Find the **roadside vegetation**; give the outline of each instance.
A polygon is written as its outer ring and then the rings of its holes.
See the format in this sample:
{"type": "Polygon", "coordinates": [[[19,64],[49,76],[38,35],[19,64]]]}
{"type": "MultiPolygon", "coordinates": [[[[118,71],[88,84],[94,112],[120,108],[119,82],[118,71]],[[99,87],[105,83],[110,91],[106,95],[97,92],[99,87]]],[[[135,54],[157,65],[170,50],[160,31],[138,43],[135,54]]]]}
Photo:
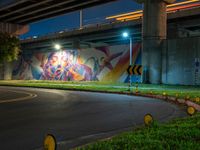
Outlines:
{"type": "MultiPolygon", "coordinates": [[[[26,80],[16,80],[6,81],[2,80],[1,82],[0,80],[0,85],[9,86],[31,87],[50,88],[72,90],[94,91],[105,92],[114,92],[127,94],[136,92],[136,84],[132,85],[131,89],[129,88],[129,84],[123,83],[102,82],[74,82],[70,81],[66,82],[62,81],[56,81],[26,80]]],[[[141,93],[145,94],[162,95],[165,93],[166,95],[181,98],[187,98],[199,104],[200,104],[200,86],[190,86],[170,85],[161,85],[143,84],[139,84],[138,87],[138,91],[141,93]]]]}
{"type": "Polygon", "coordinates": [[[0,63],[7,62],[11,62],[18,59],[19,54],[21,50],[20,49],[20,40],[15,36],[11,35],[7,33],[4,33],[0,32],[0,63]]]}
{"type": "Polygon", "coordinates": [[[110,139],[103,140],[93,143],[87,145],[76,149],[79,150],[172,150],[170,149],[179,150],[199,150],[200,146],[200,114],[196,114],[195,116],[175,120],[165,124],[153,123],[152,126],[148,127],[143,127],[129,132],[123,133],[110,139]]]}

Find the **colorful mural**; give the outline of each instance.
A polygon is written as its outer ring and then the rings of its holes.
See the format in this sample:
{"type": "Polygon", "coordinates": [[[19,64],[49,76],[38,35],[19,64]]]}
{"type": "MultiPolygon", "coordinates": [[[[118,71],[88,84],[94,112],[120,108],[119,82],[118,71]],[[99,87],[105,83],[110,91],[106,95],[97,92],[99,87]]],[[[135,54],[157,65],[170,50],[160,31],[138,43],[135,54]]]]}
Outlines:
{"type": "MultiPolygon", "coordinates": [[[[104,47],[76,50],[70,50],[54,51],[45,53],[37,52],[30,54],[23,53],[19,60],[15,64],[15,68],[13,72],[13,79],[30,80],[52,80],[75,81],[97,81],[128,82],[128,75],[126,71],[128,67],[129,63],[129,45],[115,45],[117,46],[104,47]]],[[[141,44],[138,43],[133,46],[133,62],[141,63],[141,53],[140,55],[141,44]]]]}

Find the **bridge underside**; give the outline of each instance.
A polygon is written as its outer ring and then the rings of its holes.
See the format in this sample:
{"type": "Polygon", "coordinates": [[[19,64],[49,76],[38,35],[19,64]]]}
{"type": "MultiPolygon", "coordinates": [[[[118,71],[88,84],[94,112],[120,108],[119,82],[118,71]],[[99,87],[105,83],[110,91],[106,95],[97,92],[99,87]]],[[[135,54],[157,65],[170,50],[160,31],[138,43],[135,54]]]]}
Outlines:
{"type": "MultiPolygon", "coordinates": [[[[80,29],[69,31],[64,31],[52,34],[45,36],[34,38],[29,38],[25,40],[21,41],[22,47],[23,50],[27,51],[31,50],[44,51],[52,50],[53,43],[57,43],[61,44],[65,48],[73,49],[73,42],[79,40],[80,48],[84,48],[104,46],[122,44],[128,44],[129,41],[122,39],[121,34],[123,31],[128,29],[132,36],[134,42],[142,41],[142,36],[141,34],[142,30],[141,23],[141,19],[132,21],[126,22],[118,22],[99,25],[93,25],[88,27],[84,27],[81,31],[80,29]]],[[[168,15],[168,31],[167,38],[174,38],[200,36],[200,20],[199,16],[200,12],[200,8],[174,13],[168,15]]]]}
{"type": "Polygon", "coordinates": [[[17,24],[27,24],[48,18],[53,17],[71,12],[82,9],[102,4],[110,2],[116,0],[91,0],[87,1],[73,0],[42,0],[44,1],[38,0],[21,0],[19,1],[15,0],[14,2],[8,5],[1,7],[0,8],[0,22],[5,22],[17,24]]]}

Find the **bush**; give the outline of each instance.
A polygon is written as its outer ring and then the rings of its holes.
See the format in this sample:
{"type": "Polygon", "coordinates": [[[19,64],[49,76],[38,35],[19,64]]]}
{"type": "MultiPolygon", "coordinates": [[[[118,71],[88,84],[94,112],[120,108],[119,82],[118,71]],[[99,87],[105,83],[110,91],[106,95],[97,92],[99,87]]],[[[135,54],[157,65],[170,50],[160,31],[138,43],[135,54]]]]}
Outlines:
{"type": "Polygon", "coordinates": [[[7,33],[4,33],[0,32],[0,63],[2,63],[4,61],[10,62],[14,60],[17,60],[18,56],[20,52],[20,40],[15,36],[13,36],[7,33]]]}

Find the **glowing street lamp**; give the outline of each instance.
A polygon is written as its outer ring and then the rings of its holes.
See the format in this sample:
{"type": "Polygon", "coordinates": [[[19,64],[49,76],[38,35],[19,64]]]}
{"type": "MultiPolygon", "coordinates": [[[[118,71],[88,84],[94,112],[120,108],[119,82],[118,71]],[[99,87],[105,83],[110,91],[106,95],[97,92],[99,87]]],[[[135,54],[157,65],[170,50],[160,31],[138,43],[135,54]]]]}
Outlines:
{"type": "Polygon", "coordinates": [[[125,38],[129,37],[129,36],[128,32],[123,32],[122,36],[125,38]]]}
{"type": "Polygon", "coordinates": [[[56,50],[60,50],[61,49],[61,45],[57,44],[55,44],[54,47],[56,50]]]}
{"type": "MultiPolygon", "coordinates": [[[[123,38],[131,40],[130,41],[130,63],[129,63],[131,67],[132,63],[132,39],[131,34],[130,36],[128,32],[123,32],[122,34],[123,38]]],[[[132,80],[132,75],[130,75],[130,79],[129,82],[130,80],[129,84],[130,82],[130,86],[131,88],[132,80]]]]}

